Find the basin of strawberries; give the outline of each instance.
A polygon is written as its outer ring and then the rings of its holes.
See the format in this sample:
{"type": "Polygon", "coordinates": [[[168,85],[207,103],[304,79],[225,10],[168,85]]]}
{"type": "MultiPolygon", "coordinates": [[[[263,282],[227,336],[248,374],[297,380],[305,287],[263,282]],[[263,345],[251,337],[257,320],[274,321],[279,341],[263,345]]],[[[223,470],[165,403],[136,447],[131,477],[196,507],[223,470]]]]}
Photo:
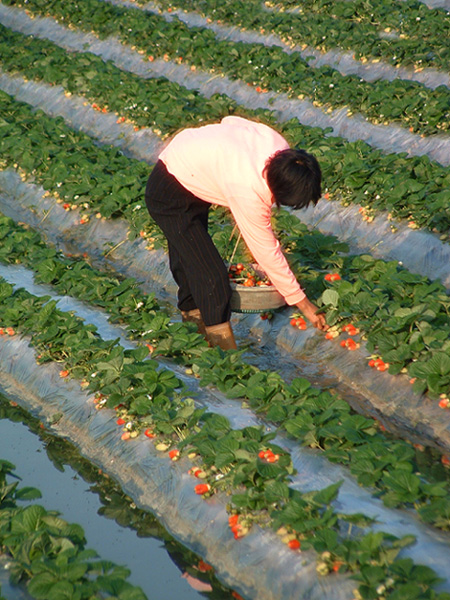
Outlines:
{"type": "Polygon", "coordinates": [[[228,269],[230,281],[230,285],[232,289],[231,308],[234,312],[262,312],[279,308],[285,305],[285,300],[272,284],[265,273],[256,265],[245,265],[241,263],[231,264],[228,269]]]}

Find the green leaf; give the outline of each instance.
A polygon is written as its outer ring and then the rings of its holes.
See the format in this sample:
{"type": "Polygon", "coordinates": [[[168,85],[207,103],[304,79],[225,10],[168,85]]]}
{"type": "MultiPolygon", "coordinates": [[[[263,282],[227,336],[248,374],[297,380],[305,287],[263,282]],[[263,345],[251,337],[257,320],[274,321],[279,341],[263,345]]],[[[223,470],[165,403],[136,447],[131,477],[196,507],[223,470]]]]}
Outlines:
{"type": "Polygon", "coordinates": [[[327,505],[337,498],[340,488],[344,480],[340,480],[340,481],[325,488],[321,490],[314,494],[313,498],[316,503],[323,505],[327,505]]]}
{"type": "Polygon", "coordinates": [[[42,496],[41,492],[37,488],[31,487],[24,487],[17,490],[14,497],[18,500],[33,500],[41,498],[42,496]]]}
{"type": "Polygon", "coordinates": [[[54,585],[57,580],[56,576],[52,573],[48,572],[44,572],[31,578],[28,584],[28,590],[31,595],[38,600],[47,600],[50,596],[50,592],[54,585]]]}
{"type": "Polygon", "coordinates": [[[335,290],[328,289],[323,292],[322,296],[322,300],[324,304],[330,306],[336,309],[339,303],[339,297],[340,299],[339,293],[335,290]]]}

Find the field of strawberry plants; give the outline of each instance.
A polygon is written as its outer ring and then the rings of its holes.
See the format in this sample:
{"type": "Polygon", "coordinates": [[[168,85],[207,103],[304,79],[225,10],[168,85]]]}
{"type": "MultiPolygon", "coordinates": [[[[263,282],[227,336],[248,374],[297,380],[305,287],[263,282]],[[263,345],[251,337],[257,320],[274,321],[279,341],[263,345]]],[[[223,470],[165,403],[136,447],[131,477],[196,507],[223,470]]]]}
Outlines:
{"type": "MultiPolygon", "coordinates": [[[[429,6],[416,0],[335,3],[324,0],[257,2],[81,0],[1,0],[0,13],[0,391],[60,436],[74,441],[87,460],[109,474],[142,511],[152,511],[188,553],[195,552],[220,581],[234,589],[230,597],[248,599],[300,598],[370,600],[450,599],[450,334],[450,53],[450,5],[429,6]],[[313,330],[289,307],[266,313],[233,315],[239,351],[210,348],[191,323],[180,323],[163,235],[148,215],[143,196],[148,175],[166,140],[181,128],[217,121],[229,114],[260,120],[279,130],[291,144],[316,155],[323,171],[324,196],[313,210],[274,212],[273,225],[291,266],[307,292],[324,311],[330,328],[326,334],[313,330]]],[[[14,466],[1,462],[0,544],[15,577],[33,597],[91,598],[93,594],[132,599],[143,593],[123,582],[113,587],[116,565],[88,585],[86,574],[100,571],[83,549],[82,534],[30,507],[20,514],[15,501],[35,495],[8,485],[14,466]],[[56,529],[28,547],[14,533],[26,513],[56,529]],[[63,532],[67,539],[50,546],[47,536],[63,532]],[[55,559],[57,544],[74,548],[55,559]]],[[[210,232],[225,261],[230,259],[234,222],[221,207],[211,209],[210,232]]],[[[248,250],[240,243],[232,261],[249,263],[248,250]]],[[[209,597],[225,598],[228,592],[214,588],[209,597]]]]}

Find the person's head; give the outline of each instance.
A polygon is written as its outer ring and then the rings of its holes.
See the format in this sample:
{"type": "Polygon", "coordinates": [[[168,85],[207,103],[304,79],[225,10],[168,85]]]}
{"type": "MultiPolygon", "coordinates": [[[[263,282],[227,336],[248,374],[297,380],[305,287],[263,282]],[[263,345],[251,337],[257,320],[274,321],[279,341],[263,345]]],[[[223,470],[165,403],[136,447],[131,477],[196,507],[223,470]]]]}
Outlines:
{"type": "Polygon", "coordinates": [[[307,207],[311,202],[316,204],[321,196],[321,172],[320,167],[315,157],[303,150],[297,149],[285,149],[277,152],[269,158],[265,165],[264,172],[269,188],[272,193],[273,200],[278,207],[281,205],[288,206],[298,209],[307,207]]]}

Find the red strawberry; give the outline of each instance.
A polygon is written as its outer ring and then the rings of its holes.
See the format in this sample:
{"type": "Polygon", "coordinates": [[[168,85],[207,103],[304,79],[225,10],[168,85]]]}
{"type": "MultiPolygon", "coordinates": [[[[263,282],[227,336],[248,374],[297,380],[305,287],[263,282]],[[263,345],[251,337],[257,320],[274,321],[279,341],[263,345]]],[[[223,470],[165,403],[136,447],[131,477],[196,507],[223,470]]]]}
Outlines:
{"type": "Polygon", "coordinates": [[[174,449],[169,452],[169,456],[172,461],[175,461],[179,459],[180,455],[180,451],[178,449],[174,449]]]}
{"type": "Polygon", "coordinates": [[[207,563],[202,560],[200,560],[197,566],[197,568],[199,571],[204,573],[209,571],[214,569],[213,568],[213,567],[207,563]]]}
{"type": "Polygon", "coordinates": [[[200,495],[204,495],[205,494],[211,490],[211,486],[208,484],[203,484],[205,483],[201,484],[197,484],[194,489],[196,494],[200,495]]]}
{"type": "Polygon", "coordinates": [[[239,517],[239,515],[238,514],[234,514],[230,516],[229,515],[228,521],[230,528],[231,528],[237,525],[239,517]]]}

